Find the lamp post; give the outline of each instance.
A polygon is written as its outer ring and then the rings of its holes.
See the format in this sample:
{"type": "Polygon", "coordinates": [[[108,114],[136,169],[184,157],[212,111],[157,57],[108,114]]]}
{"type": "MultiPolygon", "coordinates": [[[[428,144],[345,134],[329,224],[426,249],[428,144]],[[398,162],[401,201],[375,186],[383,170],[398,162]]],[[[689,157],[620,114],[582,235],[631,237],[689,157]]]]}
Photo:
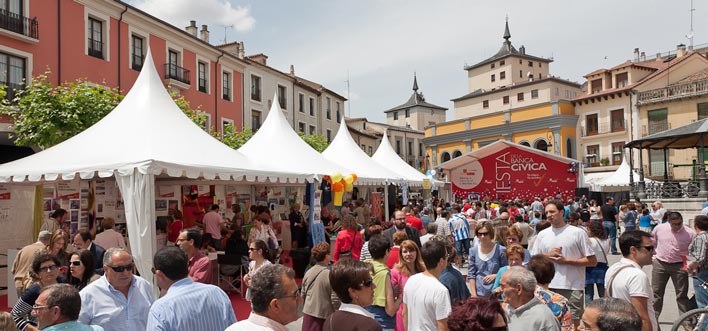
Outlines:
{"type": "Polygon", "coordinates": [[[425,165],[424,169],[427,174],[427,171],[430,167],[429,163],[430,159],[430,157],[428,153],[426,153],[425,158],[425,165]]]}

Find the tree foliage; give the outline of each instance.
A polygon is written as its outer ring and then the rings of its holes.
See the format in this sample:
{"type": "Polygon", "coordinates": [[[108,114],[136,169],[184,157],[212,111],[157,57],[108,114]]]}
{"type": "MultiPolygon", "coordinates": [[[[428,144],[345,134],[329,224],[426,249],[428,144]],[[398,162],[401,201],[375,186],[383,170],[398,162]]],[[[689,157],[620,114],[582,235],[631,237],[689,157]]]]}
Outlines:
{"type": "Polygon", "coordinates": [[[309,134],[305,134],[301,132],[299,135],[302,139],[314,149],[321,153],[322,152],[329,146],[329,142],[327,141],[326,137],[318,135],[309,134]]]}
{"type": "Polygon", "coordinates": [[[244,145],[255,133],[248,127],[244,127],[242,131],[238,131],[233,124],[227,124],[224,128],[220,138],[221,142],[234,149],[237,149],[244,145]]]}
{"type": "Polygon", "coordinates": [[[113,109],[124,97],[115,89],[111,89],[82,80],[54,87],[48,79],[49,71],[33,78],[24,89],[18,90],[13,100],[4,100],[0,109],[0,114],[8,116],[12,121],[11,126],[16,145],[37,146],[41,148],[48,148],[75,135],[96,123],[113,109]]]}

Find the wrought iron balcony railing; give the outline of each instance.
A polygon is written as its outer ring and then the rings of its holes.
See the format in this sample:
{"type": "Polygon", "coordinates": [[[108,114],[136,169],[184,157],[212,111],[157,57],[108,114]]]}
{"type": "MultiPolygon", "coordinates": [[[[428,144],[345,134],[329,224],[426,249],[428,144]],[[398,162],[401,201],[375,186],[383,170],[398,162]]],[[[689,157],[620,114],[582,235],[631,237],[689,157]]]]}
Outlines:
{"type": "Polygon", "coordinates": [[[190,70],[181,67],[174,64],[167,63],[165,66],[165,78],[169,79],[173,79],[188,85],[190,84],[190,70]]]}
{"type": "Polygon", "coordinates": [[[0,9],[0,28],[14,32],[34,39],[39,39],[38,32],[38,22],[36,18],[30,19],[21,15],[14,13],[8,11],[4,9],[0,9]]]}

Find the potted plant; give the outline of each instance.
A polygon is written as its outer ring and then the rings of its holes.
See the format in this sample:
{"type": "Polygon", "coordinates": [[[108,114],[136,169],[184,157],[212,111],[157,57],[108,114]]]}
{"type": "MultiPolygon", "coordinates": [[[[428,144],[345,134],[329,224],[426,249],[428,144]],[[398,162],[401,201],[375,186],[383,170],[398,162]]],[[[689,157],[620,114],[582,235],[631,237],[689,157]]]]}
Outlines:
{"type": "Polygon", "coordinates": [[[601,159],[600,160],[601,165],[606,166],[609,164],[609,158],[606,157],[601,159]]]}

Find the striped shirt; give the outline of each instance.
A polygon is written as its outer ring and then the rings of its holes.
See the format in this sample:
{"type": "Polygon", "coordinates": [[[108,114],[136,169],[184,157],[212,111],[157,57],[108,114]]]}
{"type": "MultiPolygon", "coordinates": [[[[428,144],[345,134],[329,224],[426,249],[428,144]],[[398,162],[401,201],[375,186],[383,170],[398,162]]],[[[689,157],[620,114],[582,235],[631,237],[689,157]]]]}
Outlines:
{"type": "Polygon", "coordinates": [[[211,331],[220,331],[237,322],[233,308],[229,299],[225,293],[216,286],[194,282],[187,277],[172,284],[165,295],[154,303],[150,309],[147,324],[147,330],[182,331],[200,330],[211,331]]]}
{"type": "Polygon", "coordinates": [[[704,269],[708,268],[708,257],[706,253],[706,249],[708,249],[708,232],[702,232],[697,234],[695,238],[691,243],[689,247],[689,255],[694,258],[700,269],[704,269]]]}
{"type": "Polygon", "coordinates": [[[450,228],[453,235],[455,241],[459,241],[471,238],[469,237],[469,224],[466,217],[463,213],[459,213],[451,216],[450,223],[450,228]]]}

